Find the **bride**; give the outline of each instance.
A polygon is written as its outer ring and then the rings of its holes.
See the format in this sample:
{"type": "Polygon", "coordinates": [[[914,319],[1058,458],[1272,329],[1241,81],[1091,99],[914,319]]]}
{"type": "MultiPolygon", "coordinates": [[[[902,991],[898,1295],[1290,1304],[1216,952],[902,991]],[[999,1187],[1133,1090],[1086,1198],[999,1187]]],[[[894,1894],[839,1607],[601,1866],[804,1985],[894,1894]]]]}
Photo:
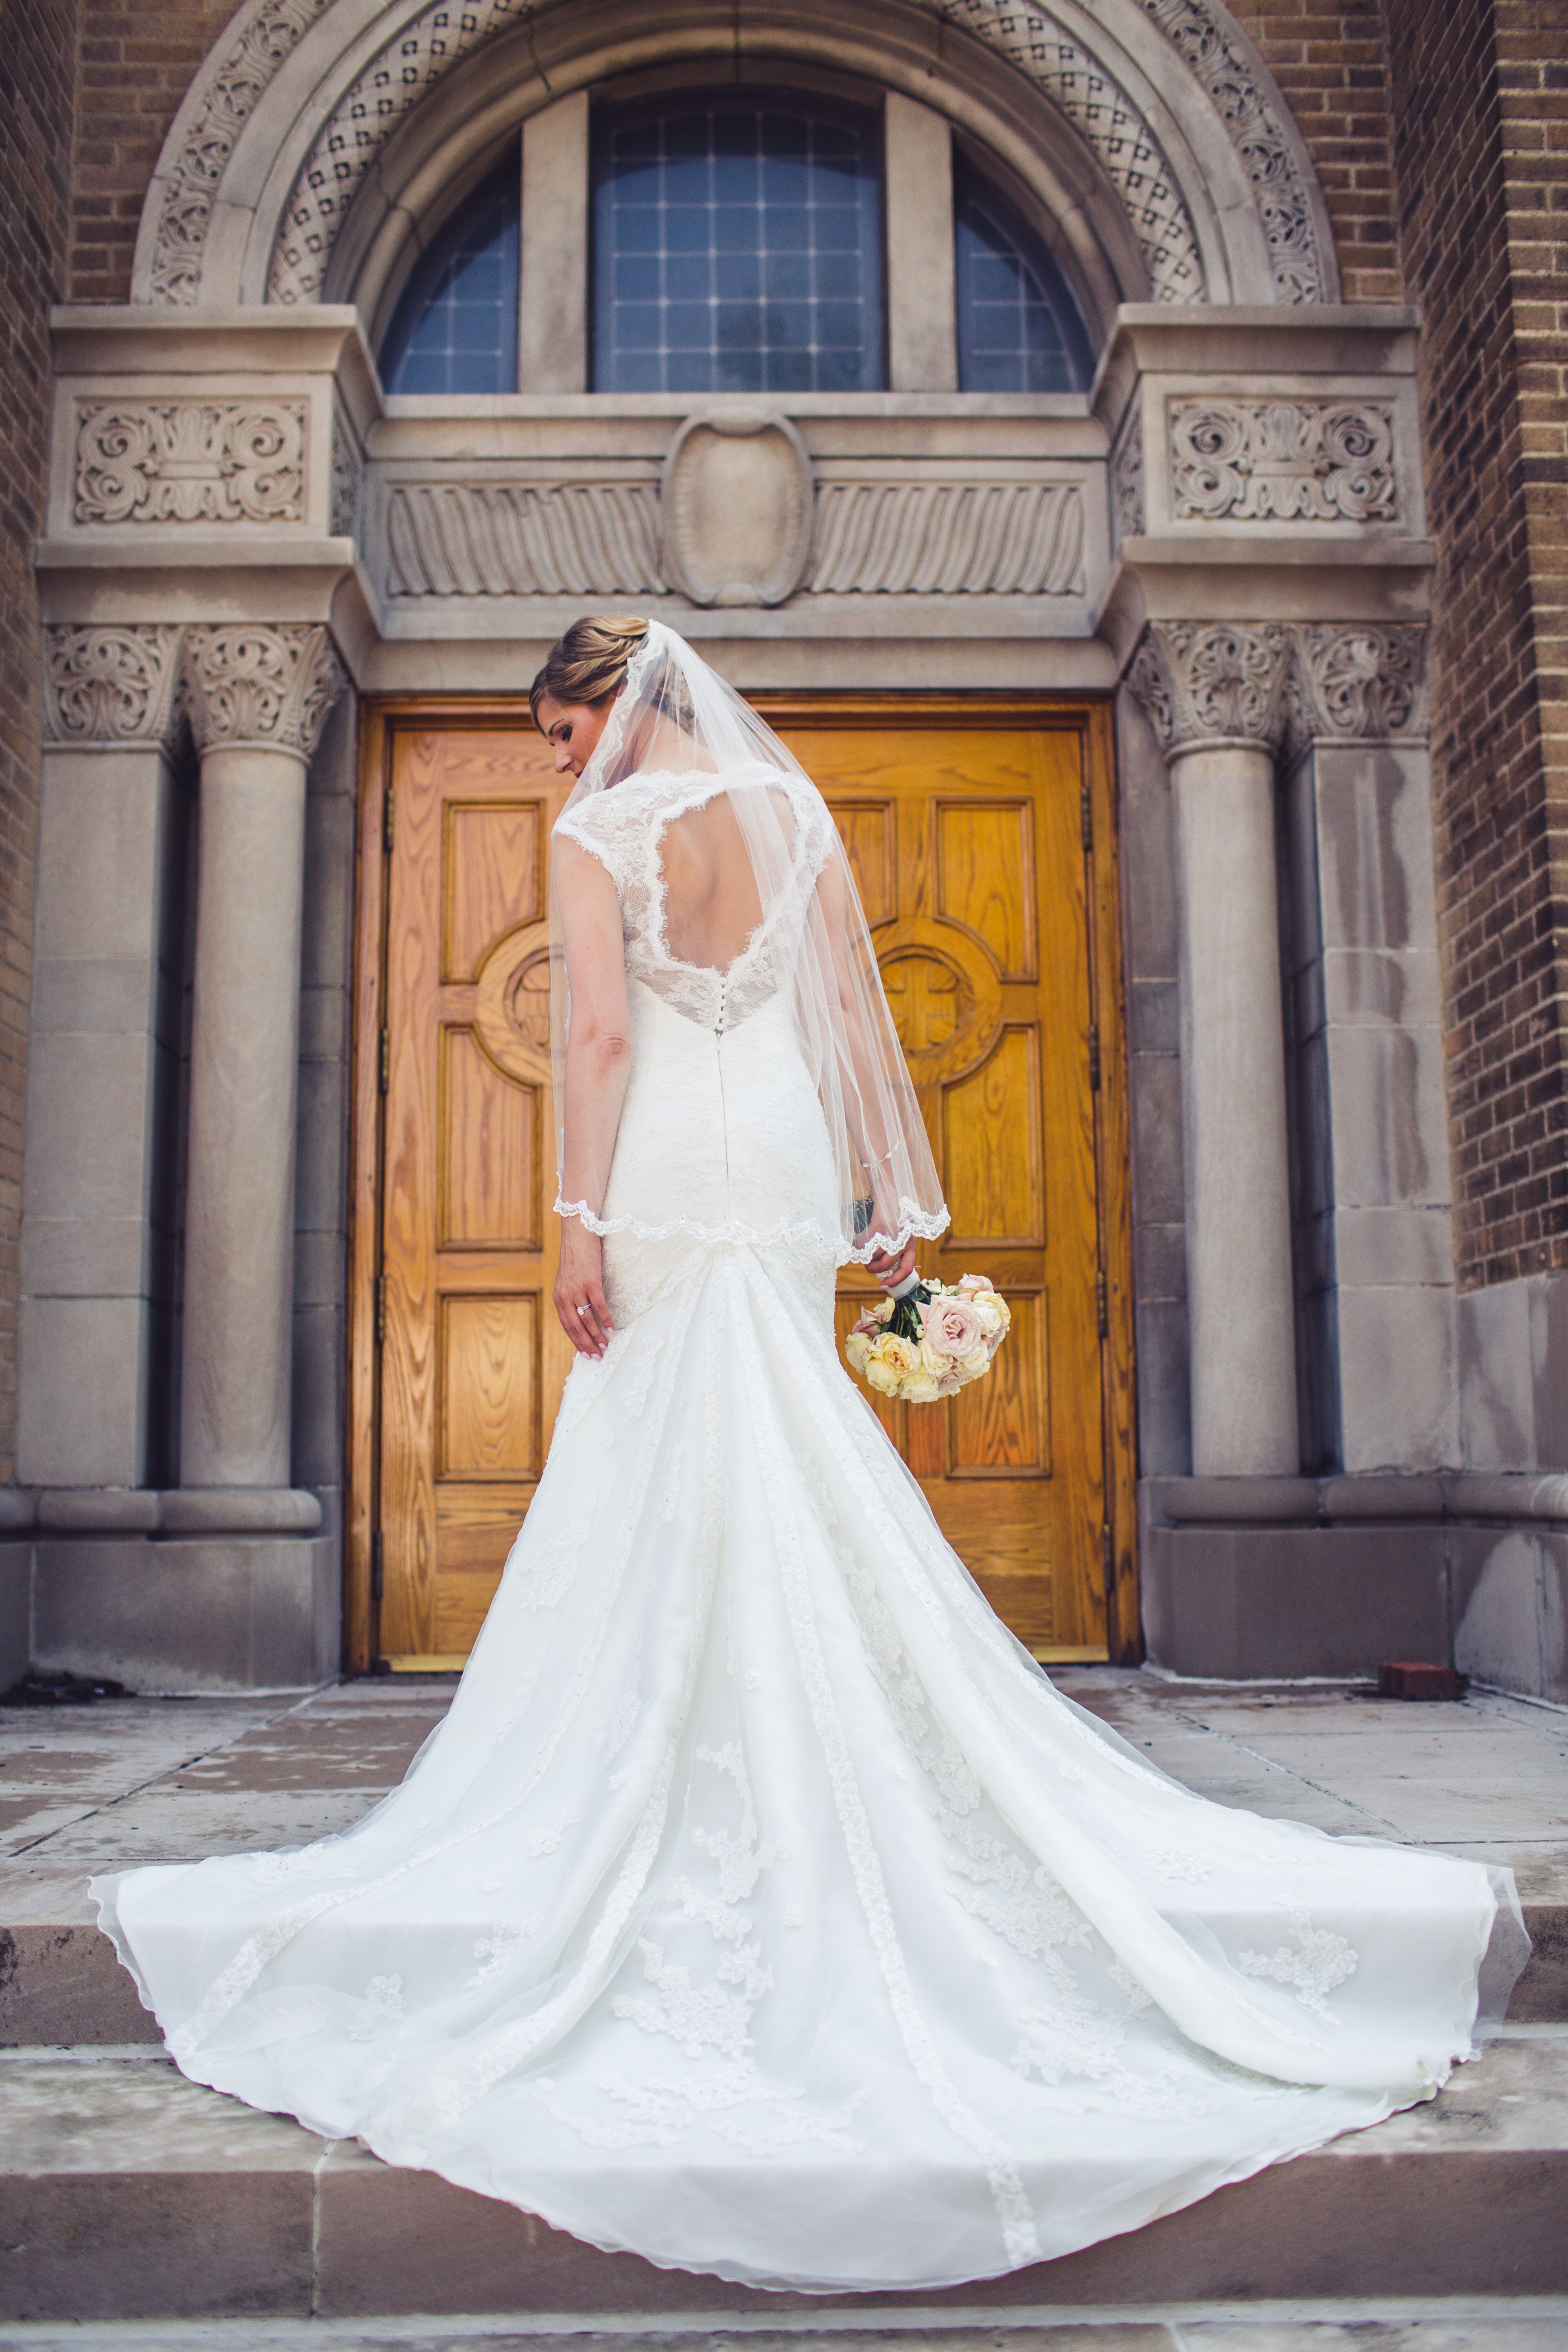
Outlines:
{"type": "Polygon", "coordinates": [[[555,998],[563,1248],[555,1303],[577,1351],[538,1492],[451,1709],[398,1789],[350,1832],[296,1850],[141,1869],[95,1883],[103,1924],[190,2078],[528,2210],[595,2245],[768,2288],[939,2288],[1063,2255],[1433,2095],[1474,2048],[1482,1963],[1494,2011],[1526,1948],[1511,1878],[1469,1863],[1268,1821],[1194,1798],[1062,1696],[990,1612],[834,1349],[835,1271],[852,1259],[895,1285],[947,1217],[847,860],[822,798],[774,735],[678,636],[658,623],[583,620],[553,649],[532,690],[535,719],[578,782],[554,831],[555,998]]]}

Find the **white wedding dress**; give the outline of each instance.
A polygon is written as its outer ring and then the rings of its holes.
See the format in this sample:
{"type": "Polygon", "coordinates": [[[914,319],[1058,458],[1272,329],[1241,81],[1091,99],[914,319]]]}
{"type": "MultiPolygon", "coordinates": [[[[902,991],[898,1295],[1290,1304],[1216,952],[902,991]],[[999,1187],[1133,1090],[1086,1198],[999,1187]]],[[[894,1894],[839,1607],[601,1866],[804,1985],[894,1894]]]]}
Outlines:
{"type": "Polygon", "coordinates": [[[832,1329],[838,1185],[816,1093],[761,940],[728,971],[679,965],[647,911],[649,842],[716,782],[653,775],[585,803],[569,829],[609,866],[626,906],[633,1066],[600,1217],[616,1334],[602,1360],[575,1362],[537,1496],[451,1709],[401,1786],[351,1832],[299,1850],[141,1869],[97,1883],[102,1921],[191,2078],[529,2210],[596,2245],[772,2288],[939,2288],[1066,2254],[1433,2094],[1473,2047],[1483,1957],[1505,1990],[1524,1946],[1511,1880],[1458,1859],[1323,1835],[1194,1799],[1062,1696],[988,1609],[837,1354],[832,1329]]]}

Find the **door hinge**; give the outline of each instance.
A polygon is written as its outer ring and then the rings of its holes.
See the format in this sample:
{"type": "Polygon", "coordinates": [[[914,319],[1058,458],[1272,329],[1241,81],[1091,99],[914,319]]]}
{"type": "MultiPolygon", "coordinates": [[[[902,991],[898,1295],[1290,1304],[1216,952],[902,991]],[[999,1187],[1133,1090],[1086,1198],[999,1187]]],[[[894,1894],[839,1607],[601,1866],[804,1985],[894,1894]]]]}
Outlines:
{"type": "Polygon", "coordinates": [[[379,1604],[383,1598],[384,1585],[384,1540],[382,1532],[378,1530],[373,1534],[371,1541],[371,1595],[374,1601],[379,1604]]]}
{"type": "Polygon", "coordinates": [[[1101,1272],[1097,1275],[1096,1285],[1097,1322],[1099,1337],[1102,1339],[1108,1338],[1109,1327],[1107,1283],[1105,1274],[1101,1272]]]}
{"type": "Polygon", "coordinates": [[[1100,1091],[1101,1083],[1100,1032],[1095,1023],[1089,1026],[1088,1034],[1090,1091],[1100,1091]]]}
{"type": "Polygon", "coordinates": [[[393,850],[395,838],[395,784],[388,783],[384,792],[383,815],[383,844],[384,851],[389,853],[393,850]]]}
{"type": "Polygon", "coordinates": [[[380,1346],[384,1343],[386,1318],[386,1278],[384,1274],[376,1278],[374,1307],[376,1345],[380,1346]]]}
{"type": "Polygon", "coordinates": [[[1082,848],[1087,853],[1092,850],[1093,844],[1093,818],[1091,785],[1086,779],[1080,785],[1080,834],[1082,848]]]}
{"type": "Polygon", "coordinates": [[[378,1080],[380,1093],[384,1096],[388,1093],[390,1085],[390,1029],[384,1026],[380,1032],[379,1044],[379,1066],[378,1080]]]}

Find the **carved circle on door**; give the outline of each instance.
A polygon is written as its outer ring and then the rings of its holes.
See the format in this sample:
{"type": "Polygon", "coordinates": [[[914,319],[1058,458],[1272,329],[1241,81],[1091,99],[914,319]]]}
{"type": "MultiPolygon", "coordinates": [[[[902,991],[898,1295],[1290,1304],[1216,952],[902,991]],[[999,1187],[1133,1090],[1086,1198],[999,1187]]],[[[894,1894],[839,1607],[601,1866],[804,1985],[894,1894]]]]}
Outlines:
{"type": "Polygon", "coordinates": [[[914,918],[879,927],[874,935],[878,960],[896,1029],[917,1087],[944,1082],[964,1075],[984,1061],[994,1044],[1003,1013],[1003,991],[999,971],[986,946],[963,929],[921,918],[914,918]]]}
{"type": "Polygon", "coordinates": [[[503,1075],[527,1086],[549,1085],[551,1077],[550,956],[548,920],[541,919],[514,928],[496,941],[482,963],[475,982],[474,1028],[483,1051],[503,1075]]]}

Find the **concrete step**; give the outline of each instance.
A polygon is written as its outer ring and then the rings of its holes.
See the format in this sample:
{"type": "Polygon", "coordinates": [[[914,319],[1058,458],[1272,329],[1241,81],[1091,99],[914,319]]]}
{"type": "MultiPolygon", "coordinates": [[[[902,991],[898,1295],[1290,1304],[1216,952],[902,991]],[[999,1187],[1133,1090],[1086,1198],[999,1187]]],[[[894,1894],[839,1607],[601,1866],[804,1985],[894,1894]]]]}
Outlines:
{"type": "Polygon", "coordinates": [[[1561,2352],[1568,2336],[1568,2298],[1403,2299],[1249,2306],[1243,2320],[1233,2305],[1181,2305],[1096,2315],[1049,2309],[992,2315],[958,2310],[861,2320],[844,2315],[789,2330],[749,2324],[749,2315],[718,2314],[700,2324],[630,2319],[618,2326],[588,2324],[565,2334],[550,2320],[536,2325],[501,2317],[431,2317],[367,2324],[316,2319],[21,2324],[0,2331],[0,2352],[736,2352],[731,2335],[743,2335],[746,2352],[1561,2352]]]}
{"type": "Polygon", "coordinates": [[[1568,2297],[1568,2031],[1542,2027],[1512,2030],[1433,2103],[1233,2187],[1142,2231],[995,2282],[939,2294],[841,2298],[759,2294],[591,2249],[504,2204],[454,2189],[435,2176],[384,2167],[352,2142],[329,2143],[184,2082],[165,2061],[142,2051],[17,2051],[0,2063],[0,2322],[247,2318],[357,2320],[417,2314],[601,2315],[808,2314],[817,2326],[880,2311],[1081,2312],[1350,2297],[1568,2297]]]}
{"type": "MultiPolygon", "coordinates": [[[[108,1941],[96,1928],[83,1880],[50,1887],[42,1900],[0,1903],[0,2049],[55,2045],[103,2047],[160,2042],[162,2036],[108,1941]]],[[[1547,1855],[1513,1856],[1533,1950],[1510,2003],[1510,2022],[1522,2024],[1568,2022],[1568,1855],[1556,1849],[1547,1855]]]]}

